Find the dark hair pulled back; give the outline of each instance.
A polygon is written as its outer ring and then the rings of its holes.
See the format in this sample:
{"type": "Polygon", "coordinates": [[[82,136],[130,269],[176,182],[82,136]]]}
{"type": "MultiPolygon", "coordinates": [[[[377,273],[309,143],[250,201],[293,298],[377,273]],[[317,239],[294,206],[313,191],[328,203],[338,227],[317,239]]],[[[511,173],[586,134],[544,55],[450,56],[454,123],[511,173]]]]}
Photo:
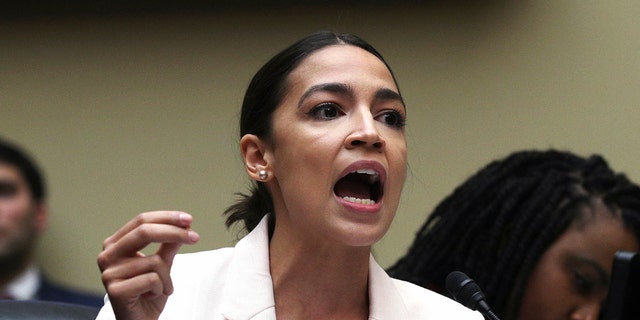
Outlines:
{"type": "MultiPolygon", "coordinates": [[[[247,134],[253,134],[265,140],[269,140],[272,133],[272,116],[286,94],[288,87],[287,79],[289,75],[306,57],[319,50],[332,45],[351,45],[364,49],[378,58],[387,66],[397,86],[395,78],[392,71],[380,53],[363,39],[351,34],[340,34],[330,31],[318,31],[299,40],[274,56],[255,74],[250,83],[245,94],[241,112],[240,127],[240,138],[247,134]]],[[[253,181],[248,194],[238,193],[239,200],[225,210],[227,228],[239,221],[244,222],[244,227],[248,232],[255,228],[265,214],[273,211],[273,205],[271,196],[265,185],[261,182],[253,181]]],[[[275,217],[269,222],[273,226],[275,217]]]]}

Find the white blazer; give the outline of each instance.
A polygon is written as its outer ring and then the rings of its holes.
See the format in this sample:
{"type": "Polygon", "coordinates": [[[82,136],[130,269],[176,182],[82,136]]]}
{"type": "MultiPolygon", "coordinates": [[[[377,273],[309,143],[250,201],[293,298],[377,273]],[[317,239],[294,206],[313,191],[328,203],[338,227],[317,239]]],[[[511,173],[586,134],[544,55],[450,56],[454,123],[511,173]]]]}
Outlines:
{"type": "MultiPolygon", "coordinates": [[[[169,298],[160,319],[224,320],[276,320],[275,305],[269,265],[268,229],[266,215],[257,227],[237,243],[236,248],[224,248],[216,250],[177,255],[172,266],[171,275],[175,291],[169,298]]],[[[470,319],[483,320],[482,314],[470,310],[453,300],[408,282],[390,278],[371,256],[369,270],[370,320],[392,320],[447,319],[463,320],[470,319]]],[[[105,304],[98,315],[97,320],[116,319],[106,295],[105,304]]]]}

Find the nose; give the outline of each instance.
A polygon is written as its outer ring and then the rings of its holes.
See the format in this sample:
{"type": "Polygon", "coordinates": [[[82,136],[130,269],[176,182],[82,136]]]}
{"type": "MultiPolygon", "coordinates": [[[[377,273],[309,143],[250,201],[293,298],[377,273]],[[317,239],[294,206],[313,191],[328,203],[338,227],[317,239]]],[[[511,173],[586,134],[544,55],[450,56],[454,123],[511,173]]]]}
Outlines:
{"type": "Polygon", "coordinates": [[[573,320],[598,320],[600,311],[600,303],[591,303],[579,307],[573,311],[570,318],[573,320]]]}
{"type": "Polygon", "coordinates": [[[360,111],[353,114],[349,123],[350,127],[350,133],[345,140],[345,147],[348,149],[352,149],[358,147],[368,147],[377,150],[382,150],[385,146],[385,141],[378,130],[376,121],[371,113],[368,109],[365,111],[360,111]]]}

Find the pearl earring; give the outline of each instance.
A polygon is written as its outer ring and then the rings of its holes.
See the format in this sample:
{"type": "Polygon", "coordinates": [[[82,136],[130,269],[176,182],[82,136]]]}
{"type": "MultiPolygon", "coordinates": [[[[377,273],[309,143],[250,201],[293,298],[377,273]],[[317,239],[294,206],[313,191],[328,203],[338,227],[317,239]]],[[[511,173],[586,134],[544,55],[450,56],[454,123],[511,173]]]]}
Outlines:
{"type": "Polygon", "coordinates": [[[268,174],[266,170],[262,169],[260,170],[259,171],[259,179],[262,180],[266,180],[268,176],[268,174]]]}

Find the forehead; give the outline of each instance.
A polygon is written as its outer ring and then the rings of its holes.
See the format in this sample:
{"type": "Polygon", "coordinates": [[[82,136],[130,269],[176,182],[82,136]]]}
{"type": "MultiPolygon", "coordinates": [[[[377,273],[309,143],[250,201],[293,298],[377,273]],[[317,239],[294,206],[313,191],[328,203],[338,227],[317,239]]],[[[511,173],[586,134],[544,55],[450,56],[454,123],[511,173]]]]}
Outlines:
{"type": "Polygon", "coordinates": [[[398,91],[390,71],[380,59],[371,53],[361,48],[351,45],[331,45],[313,53],[306,58],[293,70],[289,76],[289,81],[292,87],[296,85],[326,82],[337,82],[354,84],[361,83],[366,83],[382,87],[386,87],[398,91]]]}
{"type": "Polygon", "coordinates": [[[566,250],[574,250],[587,252],[602,261],[608,262],[612,259],[615,252],[620,250],[631,251],[637,251],[639,245],[634,234],[625,227],[624,223],[619,215],[614,214],[602,204],[599,204],[587,210],[583,217],[574,222],[564,234],[558,240],[554,246],[560,247],[566,250]]]}

